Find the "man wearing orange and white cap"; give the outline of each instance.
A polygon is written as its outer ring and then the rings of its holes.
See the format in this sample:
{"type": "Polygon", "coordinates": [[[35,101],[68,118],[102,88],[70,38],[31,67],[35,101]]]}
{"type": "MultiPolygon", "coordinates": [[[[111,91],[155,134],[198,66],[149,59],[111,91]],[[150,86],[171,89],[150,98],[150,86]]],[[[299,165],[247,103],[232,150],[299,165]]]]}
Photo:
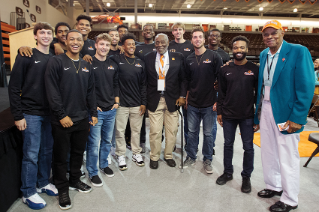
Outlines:
{"type": "Polygon", "coordinates": [[[314,79],[312,58],[307,48],[303,46],[289,43],[283,40],[284,33],[280,22],[273,20],[266,23],[262,30],[263,41],[268,48],[261,52],[260,59],[257,100],[255,116],[255,125],[260,125],[261,143],[261,153],[263,168],[264,180],[267,188],[257,193],[260,198],[270,198],[276,195],[281,196],[280,200],[270,207],[270,211],[277,212],[277,211],[286,212],[298,208],[298,203],[300,168],[300,160],[298,150],[298,143],[300,139],[300,133],[306,123],[308,110],[313,97],[314,87],[314,79]]]}

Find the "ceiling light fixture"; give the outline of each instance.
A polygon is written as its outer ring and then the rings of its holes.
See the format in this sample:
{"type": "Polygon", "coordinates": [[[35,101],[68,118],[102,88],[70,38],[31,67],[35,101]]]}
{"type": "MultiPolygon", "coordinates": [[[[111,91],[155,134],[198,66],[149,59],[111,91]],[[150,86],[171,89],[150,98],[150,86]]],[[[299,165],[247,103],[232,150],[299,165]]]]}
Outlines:
{"type": "Polygon", "coordinates": [[[261,7],[260,6],[259,11],[263,11],[263,9],[265,8],[261,7]]]}
{"type": "Polygon", "coordinates": [[[226,10],[229,8],[225,7],[222,9],[226,10]]]}
{"type": "Polygon", "coordinates": [[[110,3],[107,3],[106,6],[109,7],[110,7],[110,3]]]}
{"type": "Polygon", "coordinates": [[[153,4],[149,4],[150,9],[152,6],[153,8],[153,4]]]}
{"type": "Polygon", "coordinates": [[[298,11],[296,7],[293,11],[293,12],[297,12],[298,11]]]}
{"type": "Polygon", "coordinates": [[[191,5],[189,4],[188,3],[187,8],[191,8],[191,5]]]}

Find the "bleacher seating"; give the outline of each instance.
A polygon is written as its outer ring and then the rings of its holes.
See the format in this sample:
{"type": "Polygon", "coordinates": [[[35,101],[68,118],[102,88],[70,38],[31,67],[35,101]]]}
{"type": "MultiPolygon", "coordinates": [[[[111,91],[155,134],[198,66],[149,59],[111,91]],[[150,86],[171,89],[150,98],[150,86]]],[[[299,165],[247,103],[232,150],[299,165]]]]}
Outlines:
{"type": "Polygon", "coordinates": [[[10,66],[10,58],[9,35],[7,35],[11,32],[17,31],[15,27],[11,25],[9,25],[3,22],[1,22],[1,27],[2,33],[1,31],[2,36],[2,40],[4,56],[6,65],[10,66]]]}

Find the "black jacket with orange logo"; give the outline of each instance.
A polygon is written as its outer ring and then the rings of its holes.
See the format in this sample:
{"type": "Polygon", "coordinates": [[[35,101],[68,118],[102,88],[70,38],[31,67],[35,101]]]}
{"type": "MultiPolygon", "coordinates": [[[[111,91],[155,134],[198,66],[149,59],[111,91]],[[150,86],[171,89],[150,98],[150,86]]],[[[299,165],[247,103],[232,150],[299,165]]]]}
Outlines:
{"type": "Polygon", "coordinates": [[[52,123],[60,125],[59,121],[68,115],[74,123],[74,124],[88,117],[88,109],[91,116],[97,117],[97,110],[94,80],[94,76],[91,65],[81,58],[77,61],[73,61],[65,54],[61,54],[53,57],[49,60],[45,75],[45,83],[46,91],[52,115],[52,123]]]}
{"type": "Polygon", "coordinates": [[[251,62],[248,61],[245,65],[236,65],[232,62],[227,66],[222,67],[220,72],[219,79],[219,88],[218,97],[217,114],[222,116],[227,119],[246,119],[254,117],[254,104],[256,99],[255,96],[257,88],[258,83],[258,79],[259,67],[251,62]]]}
{"type": "Polygon", "coordinates": [[[107,111],[111,109],[115,102],[115,97],[119,97],[118,71],[118,65],[112,60],[108,58],[104,61],[99,61],[94,55],[93,57],[92,66],[94,74],[95,84],[95,89],[97,104],[98,108],[99,106],[103,111],[107,111]]]}

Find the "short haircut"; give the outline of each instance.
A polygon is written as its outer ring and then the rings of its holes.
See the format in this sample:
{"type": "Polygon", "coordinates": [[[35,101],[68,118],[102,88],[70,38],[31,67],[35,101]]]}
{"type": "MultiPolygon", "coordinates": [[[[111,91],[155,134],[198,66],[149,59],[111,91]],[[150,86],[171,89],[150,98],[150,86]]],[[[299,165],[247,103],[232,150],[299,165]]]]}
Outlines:
{"type": "Polygon", "coordinates": [[[113,32],[111,31],[119,32],[115,29],[110,29],[108,33],[113,32]]]}
{"type": "Polygon", "coordinates": [[[196,27],[195,26],[191,32],[191,33],[193,37],[193,33],[196,32],[202,32],[205,39],[205,33],[203,28],[199,26],[196,27]]]}
{"type": "Polygon", "coordinates": [[[105,33],[101,33],[103,34],[99,34],[96,38],[96,44],[100,41],[102,40],[107,41],[111,43],[112,41],[112,39],[109,34],[105,33]]]}
{"type": "Polygon", "coordinates": [[[135,42],[136,38],[135,35],[131,33],[126,33],[128,34],[124,34],[121,40],[121,42],[124,46],[125,41],[129,39],[133,39],[135,42]]]}
{"type": "Polygon", "coordinates": [[[160,33],[155,36],[155,40],[161,35],[163,35],[168,43],[169,41],[169,39],[167,35],[168,34],[160,33]]]}
{"type": "Polygon", "coordinates": [[[52,35],[54,31],[52,27],[49,23],[45,22],[40,22],[38,23],[34,26],[33,32],[35,36],[36,34],[37,36],[37,31],[40,30],[44,29],[46,30],[50,30],[52,31],[52,35]]]}
{"type": "Polygon", "coordinates": [[[77,25],[79,21],[84,19],[85,20],[89,21],[90,25],[92,24],[92,18],[90,16],[84,15],[79,15],[76,19],[77,23],[77,25]]]}
{"type": "Polygon", "coordinates": [[[178,28],[179,27],[183,29],[184,31],[185,29],[185,25],[184,24],[180,22],[177,22],[173,24],[171,28],[173,31],[174,28],[178,28]]]}
{"type": "Polygon", "coordinates": [[[247,38],[247,37],[239,35],[239,36],[234,37],[231,42],[232,47],[234,43],[234,42],[239,41],[245,41],[246,43],[246,47],[248,48],[250,42],[247,38]]]}
{"type": "Polygon", "coordinates": [[[66,40],[68,37],[69,33],[76,32],[80,34],[81,34],[81,35],[83,39],[83,36],[78,30],[74,29],[70,30],[66,35],[66,40]]]}
{"type": "Polygon", "coordinates": [[[55,34],[57,34],[57,31],[60,26],[65,26],[69,28],[70,31],[71,29],[71,27],[69,26],[70,25],[64,22],[60,22],[56,24],[55,29],[55,34]]]}
{"type": "Polygon", "coordinates": [[[152,24],[145,24],[143,27],[143,31],[146,26],[151,26],[153,31],[154,29],[154,28],[152,24]]]}
{"type": "Polygon", "coordinates": [[[214,32],[219,32],[220,34],[220,36],[222,36],[222,32],[218,29],[214,28],[216,29],[211,29],[209,32],[209,36],[210,34],[210,33],[216,31],[214,32]]]}
{"type": "Polygon", "coordinates": [[[117,31],[121,28],[126,28],[128,31],[128,27],[127,26],[122,24],[122,25],[117,26],[117,31]]]}

